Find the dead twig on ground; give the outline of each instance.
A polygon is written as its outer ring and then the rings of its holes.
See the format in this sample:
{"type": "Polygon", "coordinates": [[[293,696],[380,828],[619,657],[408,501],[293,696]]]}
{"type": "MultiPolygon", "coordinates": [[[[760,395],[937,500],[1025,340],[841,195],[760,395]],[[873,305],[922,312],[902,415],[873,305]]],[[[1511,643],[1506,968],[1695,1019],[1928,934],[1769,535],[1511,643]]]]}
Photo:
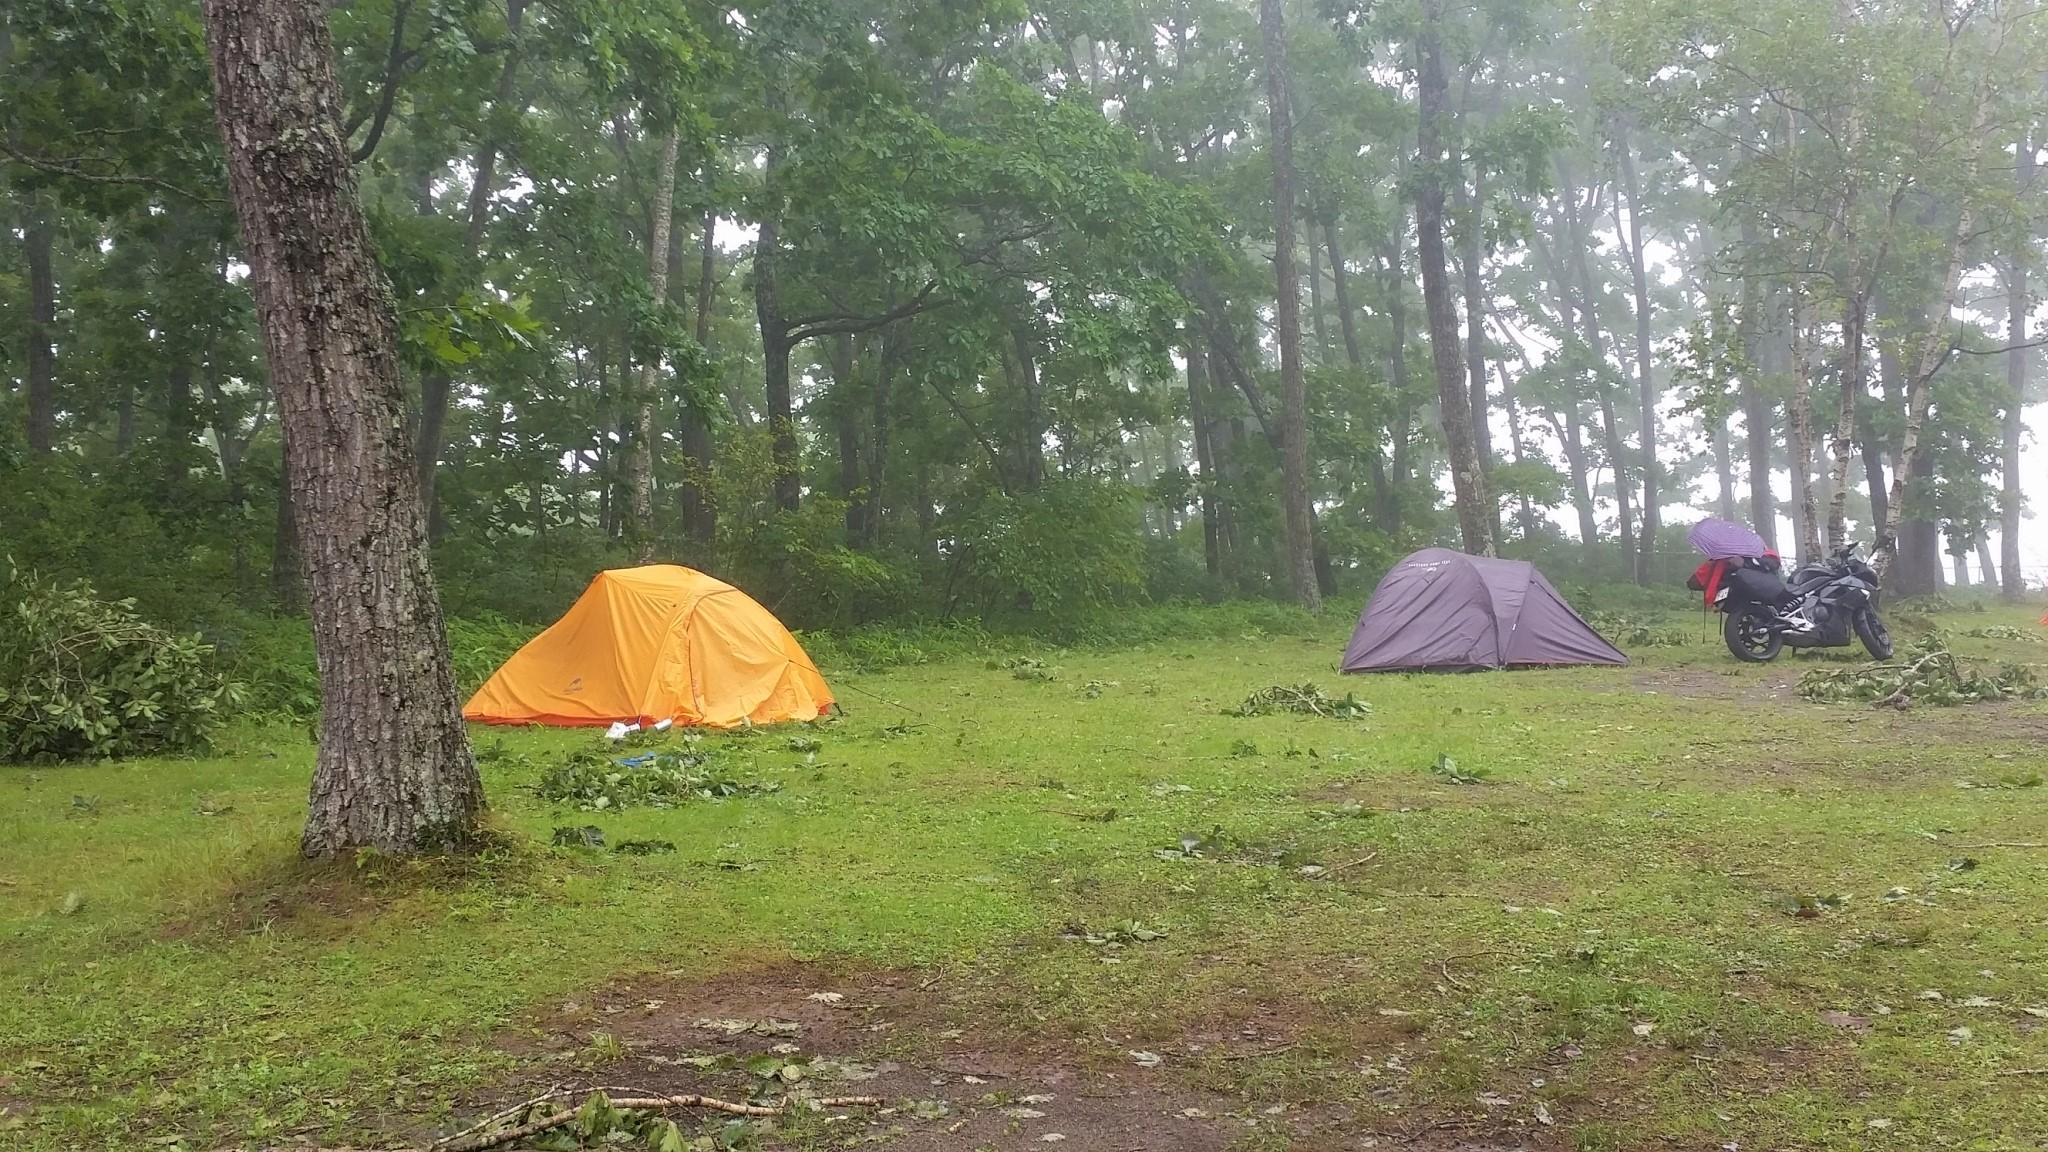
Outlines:
{"type": "Polygon", "coordinates": [[[2010,1077],[2048,1075],[2048,1067],[2036,1067],[2005,1070],[2000,1071],[1997,1075],[2010,1077]]]}
{"type": "Polygon", "coordinates": [[[1280,1055],[1293,1051],[1298,1045],[1290,1043],[1267,1049],[1238,1053],[1231,1053],[1222,1055],[1218,1058],[1223,1061],[1240,1061],[1258,1059],[1280,1055]]]}
{"type": "Polygon", "coordinates": [[[1377,851],[1373,851],[1365,856],[1349,862],[1333,866],[1310,878],[1318,880],[1326,879],[1343,871],[1368,863],[1377,858],[1377,851]]]}
{"type": "MultiPolygon", "coordinates": [[[[610,1096],[610,1090],[599,1088],[590,1091],[606,1096],[609,1106],[620,1111],[664,1111],[677,1108],[710,1110],[743,1117],[769,1117],[783,1115],[798,1108],[830,1108],[879,1105],[880,1097],[858,1096],[803,1099],[792,1098],[775,1105],[756,1105],[693,1094],[671,1095],[610,1096]]],[[[425,1152],[478,1152],[525,1140],[574,1122],[581,1110],[572,1108],[560,1110],[511,1128],[483,1132],[477,1126],[428,1146],[425,1152]]],[[[556,1090],[502,1110],[483,1123],[488,1126],[555,1099],[580,1094],[580,1090],[556,1090]]]]}

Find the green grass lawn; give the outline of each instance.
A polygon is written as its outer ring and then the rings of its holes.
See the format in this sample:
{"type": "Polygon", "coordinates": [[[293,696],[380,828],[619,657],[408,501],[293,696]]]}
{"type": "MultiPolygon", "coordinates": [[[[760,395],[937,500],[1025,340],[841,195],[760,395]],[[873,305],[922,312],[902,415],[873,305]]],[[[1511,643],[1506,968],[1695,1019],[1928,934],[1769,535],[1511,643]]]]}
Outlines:
{"type": "MultiPolygon", "coordinates": [[[[523,1044],[565,1002],[635,981],[709,979],[802,959],[824,970],[933,973],[949,1005],[1080,1068],[1126,1064],[1128,1049],[1161,1053],[1171,1083],[1259,1105],[1340,1105],[1353,1132],[1448,1129],[1552,1148],[2044,1148],[2048,1133],[2048,704],[2004,704],[1903,712],[1802,702],[1790,689],[1810,661],[1744,668],[1711,642],[1637,649],[1633,668],[1341,680],[1331,672],[1349,622],[1105,652],[1032,650],[1058,673],[1029,681],[975,658],[834,678],[848,716],[818,728],[711,737],[725,771],[781,790],[664,810],[556,811],[533,794],[540,773],[595,734],[477,730],[501,849],[461,866],[359,861],[320,871],[293,859],[312,750],[301,732],[239,731],[218,758],[0,770],[0,1147],[212,1146],[299,1132],[338,1143],[433,1127],[495,1085],[522,1082],[523,1044]],[[1254,688],[1312,680],[1371,703],[1364,720],[1224,714],[1254,688]],[[550,846],[552,828],[590,823],[617,840],[668,839],[673,854],[629,856],[550,846]],[[1228,1061],[1187,1040],[1256,1015],[1284,1044],[1228,1061]],[[1130,924],[1164,935],[1112,948],[1074,937],[1130,924]]],[[[2029,612],[1992,610],[1939,617],[1961,653],[2048,662],[2048,644],[1962,636],[1989,623],[2035,629],[2029,612]]],[[[1270,1125],[1244,1128],[1244,1148],[1289,1146],[1270,1125]]]]}

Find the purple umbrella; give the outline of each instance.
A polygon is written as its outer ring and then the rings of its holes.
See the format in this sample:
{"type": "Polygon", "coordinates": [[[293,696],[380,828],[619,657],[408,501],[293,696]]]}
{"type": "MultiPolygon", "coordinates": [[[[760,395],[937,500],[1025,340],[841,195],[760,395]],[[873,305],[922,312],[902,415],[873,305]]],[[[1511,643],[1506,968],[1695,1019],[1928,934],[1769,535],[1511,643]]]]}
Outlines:
{"type": "Polygon", "coordinates": [[[1768,550],[1768,546],[1758,534],[1746,525],[1716,518],[1708,518],[1697,523],[1688,533],[1688,543],[1708,559],[1713,560],[1760,557],[1768,550]]]}

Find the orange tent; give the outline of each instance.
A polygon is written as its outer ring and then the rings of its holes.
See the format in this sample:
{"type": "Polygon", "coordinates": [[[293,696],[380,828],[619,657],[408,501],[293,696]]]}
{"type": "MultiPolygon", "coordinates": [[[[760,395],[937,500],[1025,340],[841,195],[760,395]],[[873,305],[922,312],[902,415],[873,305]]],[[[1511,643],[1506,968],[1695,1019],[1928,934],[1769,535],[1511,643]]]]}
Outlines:
{"type": "Polygon", "coordinates": [[[563,617],[515,653],[465,705],[464,718],[487,723],[598,727],[620,721],[650,725],[665,719],[680,724],[726,727],[818,718],[834,704],[830,690],[794,637],[771,613],[738,589],[694,570],[673,564],[602,571],[563,617]]]}

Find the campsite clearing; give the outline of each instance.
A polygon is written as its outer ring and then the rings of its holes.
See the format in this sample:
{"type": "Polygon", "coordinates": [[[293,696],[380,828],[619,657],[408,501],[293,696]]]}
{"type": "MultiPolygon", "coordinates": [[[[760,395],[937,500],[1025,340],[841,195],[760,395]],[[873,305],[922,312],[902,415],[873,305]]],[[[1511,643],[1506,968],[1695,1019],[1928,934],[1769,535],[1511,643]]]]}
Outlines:
{"type": "MultiPolygon", "coordinates": [[[[766,1145],[825,1149],[880,1135],[879,1148],[1695,1148],[2042,1147],[2048,1096],[2028,1070],[2048,1066],[2047,704],[2017,703],[1905,712],[1801,701],[1792,688],[1813,660],[1740,668],[1714,642],[1630,649],[1633,667],[1341,679],[1330,670],[1352,621],[1336,612],[1301,630],[1106,651],[1035,652],[1042,676],[991,666],[1023,649],[863,676],[825,668],[851,713],[835,724],[705,736],[709,774],[751,789],[665,808],[543,802],[534,786],[573,751],[602,748],[594,732],[474,729],[504,847],[466,865],[397,865],[370,857],[318,873],[291,863],[312,750],[295,731],[243,731],[221,759],[0,771],[0,1143],[29,1149],[419,1140],[525,1091],[592,1083],[744,1095],[772,1054],[775,1076],[888,1097],[888,1109],[794,1117],[766,1145]],[[1257,688],[1310,682],[1369,702],[1364,716],[1227,715],[1257,688]]],[[[2032,625],[2030,613],[1994,611],[1937,616],[1963,654],[2040,660],[2040,646],[1963,633],[2032,625]]]]}

